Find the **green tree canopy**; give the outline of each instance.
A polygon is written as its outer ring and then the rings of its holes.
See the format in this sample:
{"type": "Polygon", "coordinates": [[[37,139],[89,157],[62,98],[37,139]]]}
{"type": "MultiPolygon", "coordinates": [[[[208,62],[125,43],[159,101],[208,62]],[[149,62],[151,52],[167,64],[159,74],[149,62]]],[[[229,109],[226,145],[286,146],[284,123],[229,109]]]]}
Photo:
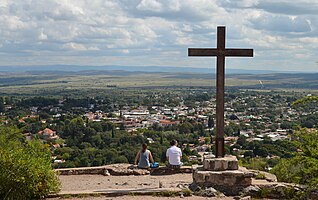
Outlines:
{"type": "Polygon", "coordinates": [[[277,176],[280,181],[291,182],[301,184],[306,184],[316,188],[318,188],[318,131],[310,131],[306,129],[301,129],[297,134],[298,140],[296,144],[300,151],[296,153],[294,157],[287,159],[283,159],[273,168],[272,172],[277,175],[277,176]]]}
{"type": "Polygon", "coordinates": [[[58,178],[52,168],[50,149],[39,141],[24,141],[21,133],[15,128],[0,128],[0,199],[33,199],[42,198],[53,192],[57,192],[59,189],[59,183],[58,178]]]}

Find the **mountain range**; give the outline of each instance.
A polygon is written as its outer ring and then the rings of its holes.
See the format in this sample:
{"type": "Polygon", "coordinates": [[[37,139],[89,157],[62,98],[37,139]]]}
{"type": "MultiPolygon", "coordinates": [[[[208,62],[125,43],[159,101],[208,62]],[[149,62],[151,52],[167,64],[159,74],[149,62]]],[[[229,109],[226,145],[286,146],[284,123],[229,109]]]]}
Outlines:
{"type": "MultiPolygon", "coordinates": [[[[199,68],[187,67],[177,67],[155,66],[97,66],[88,66],[66,65],[38,65],[34,66],[0,66],[0,72],[16,72],[39,71],[67,71],[71,72],[88,71],[116,71],[139,72],[158,72],[163,73],[161,72],[170,73],[196,73],[200,74],[211,73],[215,73],[215,68],[203,68],[197,67],[199,68]]],[[[231,69],[227,68],[225,73],[232,74],[262,74],[285,73],[300,73],[302,72],[288,71],[261,70],[237,69],[231,69]]]]}

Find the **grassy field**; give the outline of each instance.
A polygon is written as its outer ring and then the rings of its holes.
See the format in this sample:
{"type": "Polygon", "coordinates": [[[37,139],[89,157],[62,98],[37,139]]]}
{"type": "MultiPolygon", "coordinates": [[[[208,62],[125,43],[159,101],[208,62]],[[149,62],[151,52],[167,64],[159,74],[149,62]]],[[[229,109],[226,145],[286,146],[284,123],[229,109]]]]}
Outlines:
{"type": "MultiPolygon", "coordinates": [[[[98,71],[86,71],[84,72],[36,72],[14,73],[0,73],[0,94],[5,95],[63,95],[73,91],[92,92],[90,93],[112,90],[128,89],[167,88],[190,87],[215,87],[215,75],[211,74],[192,74],[186,73],[182,74],[164,73],[151,73],[139,72],[134,73],[98,71]]],[[[241,89],[266,90],[274,90],[276,89],[305,91],[310,90],[314,91],[318,90],[317,74],[306,75],[302,74],[299,75],[295,74],[291,75],[287,74],[268,74],[266,75],[228,75],[226,79],[226,86],[241,89]],[[261,81],[263,85],[259,82],[261,81]]]]}

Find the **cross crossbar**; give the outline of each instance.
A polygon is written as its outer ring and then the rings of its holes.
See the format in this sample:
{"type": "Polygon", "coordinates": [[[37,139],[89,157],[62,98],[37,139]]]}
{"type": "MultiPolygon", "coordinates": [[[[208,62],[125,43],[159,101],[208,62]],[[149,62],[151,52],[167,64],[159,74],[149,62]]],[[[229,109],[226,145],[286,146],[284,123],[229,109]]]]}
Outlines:
{"type": "Polygon", "coordinates": [[[189,48],[188,51],[188,56],[199,56],[203,57],[218,56],[237,57],[253,57],[253,49],[240,49],[228,48],[224,50],[219,50],[216,48],[189,48]]]}

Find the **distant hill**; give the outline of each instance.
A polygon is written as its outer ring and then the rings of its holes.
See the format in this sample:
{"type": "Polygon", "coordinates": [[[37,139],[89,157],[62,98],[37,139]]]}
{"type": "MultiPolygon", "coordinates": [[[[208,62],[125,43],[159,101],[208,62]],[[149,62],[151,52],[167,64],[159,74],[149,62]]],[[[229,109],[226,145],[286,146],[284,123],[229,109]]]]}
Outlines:
{"type": "MultiPolygon", "coordinates": [[[[138,72],[158,72],[163,73],[161,72],[174,73],[197,73],[201,74],[208,73],[215,73],[215,68],[202,68],[180,67],[175,67],[153,66],[87,66],[65,65],[46,65],[42,66],[0,66],[0,72],[15,72],[38,71],[70,71],[74,72],[85,71],[115,71],[138,72]]],[[[226,73],[231,74],[262,74],[283,73],[283,72],[290,73],[296,73],[294,72],[279,71],[267,70],[257,70],[235,69],[226,69],[226,73]]]]}

